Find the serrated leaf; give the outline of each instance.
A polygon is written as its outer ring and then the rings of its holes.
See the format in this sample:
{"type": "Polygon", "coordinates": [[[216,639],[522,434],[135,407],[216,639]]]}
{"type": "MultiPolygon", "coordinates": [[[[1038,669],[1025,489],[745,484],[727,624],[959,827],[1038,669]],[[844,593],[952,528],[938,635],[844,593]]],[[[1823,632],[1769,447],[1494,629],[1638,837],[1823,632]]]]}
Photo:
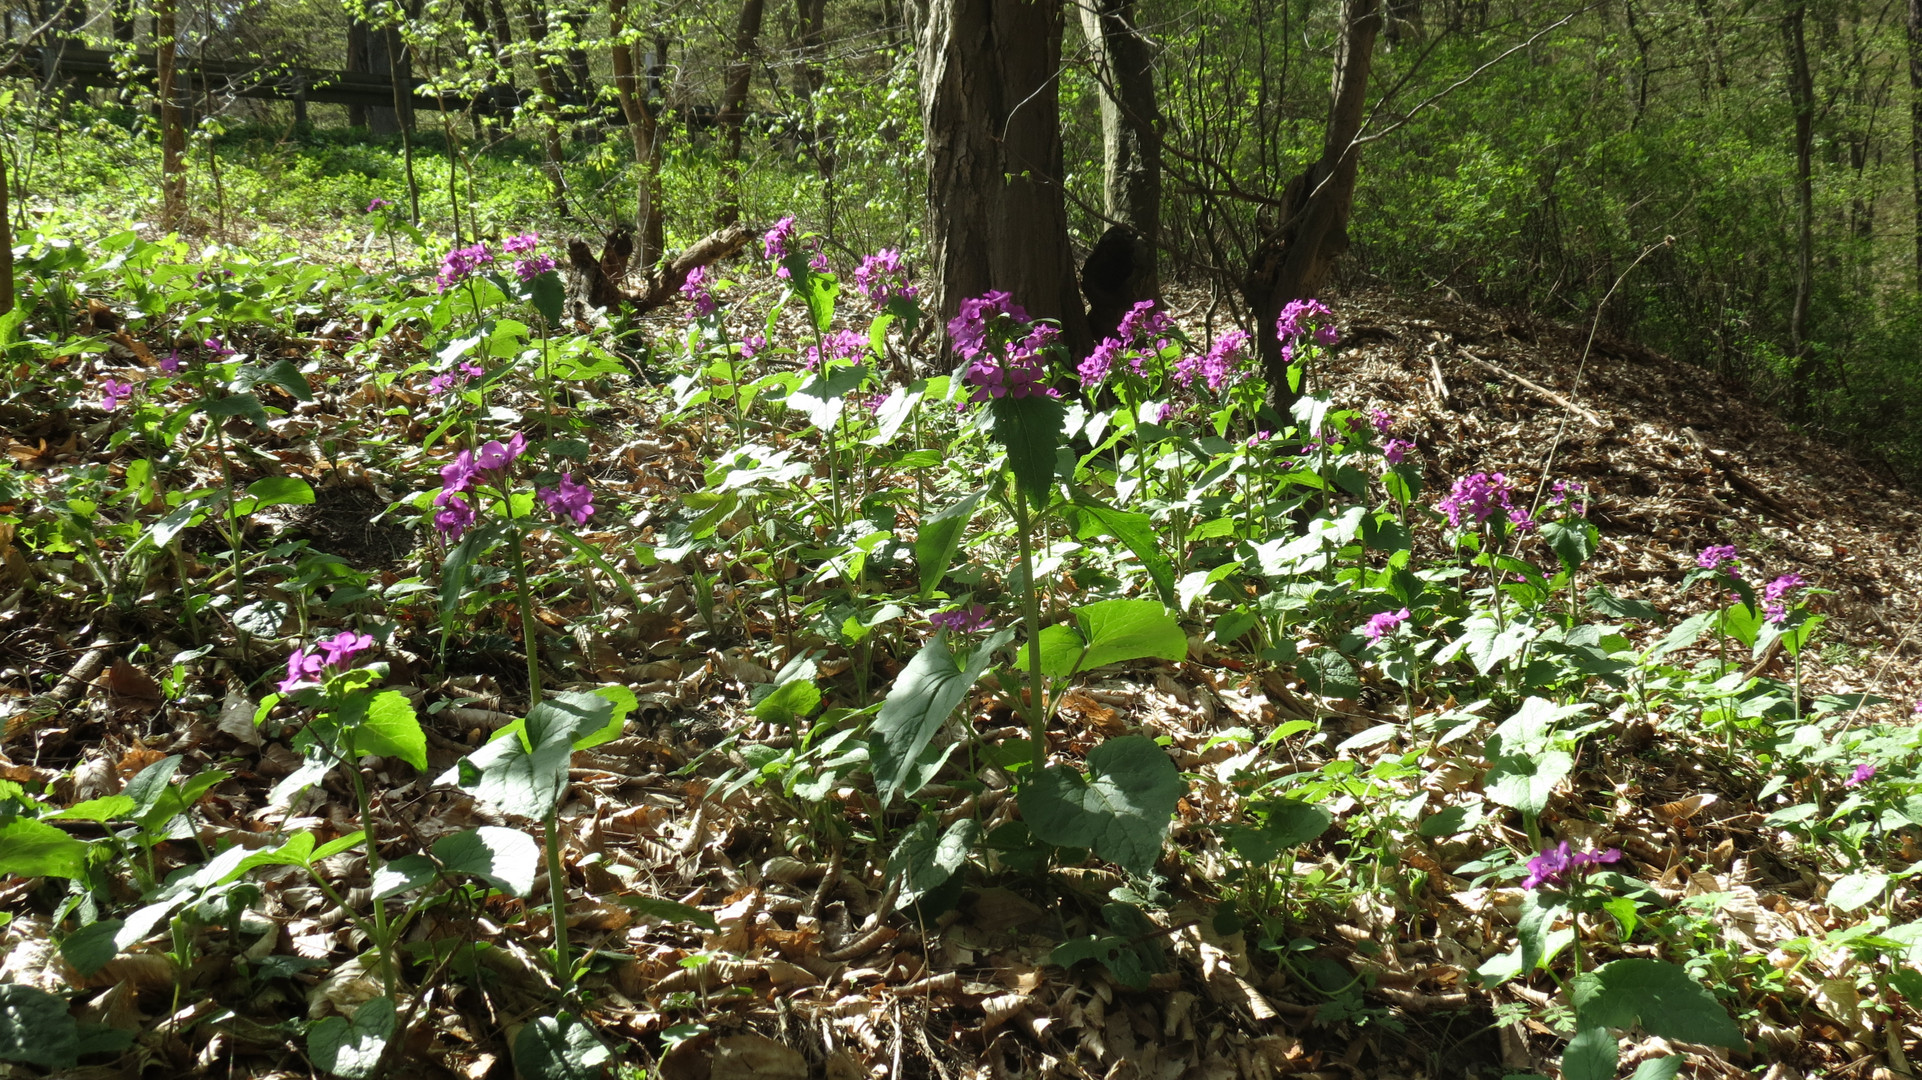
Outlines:
{"type": "Polygon", "coordinates": [[[1038,394],[1020,398],[1005,397],[993,399],[990,405],[993,439],[1006,450],[1008,464],[1032,511],[1037,512],[1051,504],[1056,473],[1056,452],[1065,423],[1065,407],[1056,399],[1038,394]]]}
{"type": "Polygon", "coordinates": [[[1668,1055],[1663,1057],[1644,1059],[1630,1076],[1629,1080],[1674,1080],[1686,1059],[1679,1055],[1668,1055]]]}
{"type": "Polygon", "coordinates": [[[524,1080],[601,1080],[604,1065],[612,1055],[585,1022],[567,1013],[558,1016],[537,1018],[524,1026],[515,1040],[513,1050],[514,1066],[524,1080]]]}
{"type": "Polygon", "coordinates": [[[1147,572],[1162,602],[1171,605],[1178,603],[1173,565],[1163,552],[1161,539],[1154,529],[1151,518],[1146,514],[1124,511],[1107,505],[1076,489],[1075,503],[1083,522],[1077,530],[1077,539],[1091,539],[1101,535],[1111,536],[1120,541],[1136,558],[1147,572]]]}
{"type": "Polygon", "coordinates": [[[1056,846],[1086,848],[1134,873],[1146,875],[1159,857],[1164,836],[1183,791],[1179,771],[1155,741],[1143,736],[1126,736],[1108,740],[1087,755],[1088,774],[1053,765],[1033,778],[1018,796],[1022,815],[1035,837],[1056,846]]]}
{"type": "Polygon", "coordinates": [[[532,304],[551,327],[561,326],[564,313],[565,287],[560,274],[556,271],[550,270],[536,275],[529,284],[529,291],[532,304]]]}
{"type": "Polygon", "coordinates": [[[394,859],[383,864],[372,877],[370,885],[372,899],[377,901],[426,886],[436,880],[438,875],[436,865],[433,860],[422,854],[413,854],[394,859]]]}
{"type": "Polygon", "coordinates": [[[1565,1050],[1562,1060],[1562,1080],[1615,1080],[1618,1063],[1618,1048],[1616,1038],[1604,1028],[1592,1027],[1578,1031],[1565,1050]]]}
{"type": "Polygon", "coordinates": [[[945,885],[964,866],[980,834],[980,824],[972,818],[961,818],[950,825],[945,832],[938,832],[938,824],[934,818],[923,817],[903,835],[889,858],[888,869],[890,876],[900,878],[899,902],[904,905],[911,904],[945,885]]]}
{"type": "Polygon", "coordinates": [[[480,826],[444,837],[433,845],[432,852],[445,871],[478,877],[504,892],[517,897],[525,897],[532,891],[541,863],[540,846],[524,832],[496,826],[480,826]]]}
{"type": "Polygon", "coordinates": [[[1091,670],[1114,663],[1153,658],[1179,662],[1187,658],[1187,639],[1178,622],[1157,600],[1114,599],[1074,608],[1074,619],[1086,643],[1086,652],[1076,670],[1091,670]]]}
{"type": "Polygon", "coordinates": [[[1497,758],[1484,778],[1485,791],[1489,798],[1502,805],[1537,815],[1542,814],[1556,787],[1573,769],[1573,758],[1565,751],[1551,750],[1533,758],[1516,755],[1497,758]]]}
{"type": "Polygon", "coordinates": [[[374,755],[396,757],[421,771],[427,768],[425,733],[408,698],[397,691],[387,690],[374,695],[367,702],[364,713],[346,730],[355,756],[374,755]]]}
{"type": "Polygon", "coordinates": [[[1680,966],[1652,959],[1630,958],[1613,961],[1573,981],[1572,996],[1579,1027],[1629,1028],[1638,1024],[1650,1034],[1683,1041],[1739,1049],[1748,1045],[1723,1005],[1680,966]]]}
{"type": "Polygon", "coordinates": [[[504,726],[492,739],[437,782],[455,783],[507,813],[540,820],[557,806],[567,782],[567,771],[577,740],[592,739],[605,730],[615,704],[598,694],[568,691],[554,694],[532,708],[526,718],[504,726]]]}
{"type": "Polygon", "coordinates": [[[1847,912],[1863,907],[1878,898],[1887,887],[1891,879],[1890,875],[1878,872],[1850,874],[1839,878],[1831,886],[1826,903],[1833,910],[1847,912]]]}
{"type": "Polygon", "coordinates": [[[1252,864],[1265,865],[1275,862],[1282,852],[1318,838],[1332,825],[1333,815],[1321,806],[1286,799],[1267,800],[1258,809],[1263,815],[1261,825],[1254,827],[1235,825],[1226,830],[1228,843],[1241,858],[1252,864]]]}
{"type": "Polygon", "coordinates": [[[23,1062],[49,1069],[72,1067],[79,1053],[76,1021],[69,1013],[66,999],[24,984],[0,983],[0,1060],[23,1062]]]}
{"type": "Polygon", "coordinates": [[[84,978],[89,978],[115,957],[119,950],[115,938],[123,924],[118,918],[97,921],[81,928],[63,939],[60,944],[61,957],[84,978]]]}
{"type": "Polygon", "coordinates": [[[1331,648],[1322,648],[1306,654],[1297,661],[1296,672],[1309,692],[1331,698],[1342,699],[1358,697],[1361,690],[1360,680],[1351,662],[1339,652],[1331,648]]]}
{"type": "Polygon", "coordinates": [[[308,1053],[316,1066],[325,1071],[349,1080],[363,1080],[374,1072],[394,1030],[396,1014],[393,999],[386,997],[373,997],[362,1003],[351,1021],[339,1016],[330,1016],[317,1021],[309,1028],[307,1037],[308,1053]]]}

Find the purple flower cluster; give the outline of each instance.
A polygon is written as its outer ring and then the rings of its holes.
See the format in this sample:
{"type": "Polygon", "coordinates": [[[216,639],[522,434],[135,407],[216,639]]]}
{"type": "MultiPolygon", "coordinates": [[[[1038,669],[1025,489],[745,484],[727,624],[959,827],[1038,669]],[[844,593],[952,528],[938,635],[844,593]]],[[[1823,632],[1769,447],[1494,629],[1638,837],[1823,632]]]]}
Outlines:
{"type": "Polygon", "coordinates": [[[1378,641],[1383,637],[1391,634],[1412,616],[1410,610],[1405,607],[1397,612],[1380,612],[1370,617],[1363,630],[1364,636],[1371,642],[1378,641]]]}
{"type": "Polygon", "coordinates": [[[962,300],[956,317],[950,320],[947,327],[955,349],[963,357],[973,359],[989,347],[990,331],[1003,319],[1012,324],[1027,324],[1030,319],[1025,309],[1012,301],[1011,294],[1005,291],[991,290],[981,296],[962,300]]]}
{"type": "Polygon", "coordinates": [[[1121,341],[1115,338],[1106,338],[1077,366],[1077,371],[1085,387],[1092,388],[1099,385],[1111,371],[1116,360],[1121,357],[1124,347],[1121,341]]]}
{"type": "Polygon", "coordinates": [[[1150,341],[1157,352],[1167,345],[1167,337],[1174,329],[1173,319],[1164,311],[1158,310],[1155,300],[1144,300],[1135,304],[1123,318],[1118,326],[1117,335],[1122,342],[1135,346],[1150,341]]]}
{"type": "Polygon", "coordinates": [[[977,357],[968,367],[963,379],[975,388],[969,397],[972,403],[979,404],[994,398],[1022,398],[1039,395],[1059,397],[1059,391],[1044,384],[1047,373],[1044,351],[1054,345],[1060,334],[1059,328],[1046,324],[1035,324],[1026,338],[1013,345],[1004,364],[991,353],[977,357]]]}
{"type": "Polygon", "coordinates": [[[123,402],[132,396],[135,387],[129,382],[116,380],[109,376],[101,379],[102,408],[107,411],[113,411],[123,402]]]}
{"type": "Polygon", "coordinates": [[[437,279],[438,289],[444,291],[466,280],[483,266],[494,262],[493,257],[484,244],[476,244],[465,248],[456,248],[444,257],[437,279]]]}
{"type": "Polygon", "coordinates": [[[805,351],[803,369],[812,372],[820,370],[824,351],[828,361],[858,361],[863,357],[868,345],[868,337],[851,330],[839,330],[826,335],[819,346],[811,346],[805,351]]]}
{"type": "Polygon", "coordinates": [[[1572,851],[1569,842],[1563,841],[1556,847],[1546,849],[1528,861],[1529,876],[1521,883],[1524,889],[1562,889],[1571,881],[1596,866],[1618,862],[1622,853],[1616,848],[1598,852],[1572,851]]]}
{"type": "Polygon", "coordinates": [[[1383,446],[1384,459],[1391,465],[1401,465],[1405,459],[1407,451],[1415,449],[1415,443],[1410,441],[1397,438],[1390,438],[1383,446]]]}
{"type": "Polygon", "coordinates": [[[1779,625],[1785,621],[1787,616],[1787,600],[1791,592],[1806,585],[1805,579],[1797,573],[1788,573],[1779,576],[1764,586],[1764,608],[1766,621],[1779,625]]]}
{"type": "Polygon", "coordinates": [[[993,623],[984,604],[977,603],[965,608],[958,608],[929,615],[929,621],[936,629],[944,629],[954,633],[979,631],[990,628],[993,623]]]}
{"type": "Polygon", "coordinates": [[[782,259],[787,256],[790,243],[796,234],[796,220],[791,214],[783,217],[769,230],[764,234],[763,241],[764,258],[770,261],[782,259]]]}
{"type": "Polygon", "coordinates": [[[569,517],[578,525],[583,525],[595,511],[592,501],[593,495],[585,483],[576,482],[570,472],[562,476],[560,483],[556,488],[537,488],[536,492],[548,509],[558,516],[569,517]]]}
{"type": "Polygon", "coordinates": [[[1850,777],[1844,781],[1844,786],[1851,788],[1857,787],[1867,782],[1875,776],[1878,770],[1876,765],[1872,763],[1864,763],[1855,767],[1850,777]]]}
{"type": "Polygon", "coordinates": [[[1461,528],[1464,522],[1477,526],[1484,524],[1499,510],[1518,528],[1527,529],[1533,525],[1525,509],[1513,506],[1511,499],[1514,487],[1502,473],[1477,473],[1457,478],[1450,493],[1438,502],[1437,508],[1446,514],[1452,528],[1461,528]]]}
{"type": "Polygon", "coordinates": [[[1370,411],[1370,421],[1377,434],[1386,435],[1392,427],[1394,422],[1393,416],[1386,409],[1376,408],[1370,411]]]}
{"type": "Polygon", "coordinates": [[[478,454],[467,450],[459,451],[454,461],[442,467],[443,489],[434,499],[434,505],[439,508],[434,519],[435,527],[451,540],[458,540],[479,518],[468,494],[485,473],[498,485],[504,483],[504,471],[526,451],[525,435],[517,432],[507,441],[491,440],[484,444],[478,454]]]}
{"type": "Polygon", "coordinates": [[[1247,438],[1245,445],[1250,449],[1272,438],[1274,433],[1270,430],[1262,429],[1247,438]]]}
{"type": "Polygon", "coordinates": [[[918,288],[908,281],[908,275],[898,250],[884,249],[863,258],[855,273],[855,289],[876,306],[882,308],[894,299],[913,300],[918,296],[918,288]]]}
{"type": "Polygon", "coordinates": [[[373,645],[372,635],[344,631],[331,638],[316,642],[312,651],[305,647],[299,648],[287,658],[286,676],[278,685],[279,691],[284,694],[300,689],[318,685],[324,669],[343,670],[347,668],[355,655],[373,645]]]}
{"type": "Polygon", "coordinates": [[[394,206],[393,202],[381,197],[374,197],[367,206],[364,212],[370,214],[382,209],[394,206]]]}
{"type": "Polygon", "coordinates": [[[1726,563],[1734,563],[1739,561],[1736,547],[1732,545],[1713,545],[1698,553],[1696,562],[1698,567],[1705,570],[1718,570],[1726,563]]]}
{"type": "Polygon", "coordinates": [[[1290,301],[1282,310],[1276,322],[1277,337],[1287,346],[1295,346],[1303,337],[1311,337],[1315,344],[1330,348],[1338,342],[1338,336],[1334,328],[1332,311],[1324,304],[1312,299],[1290,301]]]}
{"type": "Polygon", "coordinates": [[[513,262],[513,269],[522,282],[530,282],[541,274],[556,269],[556,260],[549,255],[533,254],[538,244],[540,234],[533,232],[506,238],[502,245],[504,254],[522,256],[513,262]]]}
{"type": "Polygon", "coordinates": [[[484,368],[462,359],[454,368],[430,378],[427,388],[429,395],[439,395],[463,387],[471,378],[479,378],[485,374],[484,368]]]}
{"type": "Polygon", "coordinates": [[[1185,357],[1177,362],[1173,375],[1175,382],[1185,387],[1191,387],[1198,377],[1204,381],[1211,392],[1218,392],[1241,375],[1250,357],[1248,352],[1249,334],[1235,329],[1223,334],[1204,355],[1197,357],[1185,357]]]}
{"type": "Polygon", "coordinates": [[[1578,517],[1585,517],[1587,509],[1586,492],[1586,485],[1579,481],[1557,481],[1552,484],[1552,493],[1547,502],[1551,505],[1567,504],[1574,515],[1578,517]]]}
{"type": "Polygon", "coordinates": [[[710,315],[718,310],[718,302],[708,287],[707,266],[698,266],[690,270],[679,291],[693,303],[691,317],[698,318],[710,315]]]}

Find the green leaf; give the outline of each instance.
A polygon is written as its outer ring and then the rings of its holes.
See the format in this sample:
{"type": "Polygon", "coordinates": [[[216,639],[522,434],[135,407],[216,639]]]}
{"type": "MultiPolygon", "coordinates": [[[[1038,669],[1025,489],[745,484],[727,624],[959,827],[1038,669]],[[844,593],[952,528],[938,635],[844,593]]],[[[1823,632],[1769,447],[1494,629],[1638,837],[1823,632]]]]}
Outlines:
{"type": "Polygon", "coordinates": [[[60,811],[42,816],[41,821],[62,820],[74,820],[98,823],[114,820],[131,818],[136,804],[131,797],[123,794],[98,797],[79,803],[60,811]]]}
{"type": "Polygon", "coordinates": [[[1163,839],[1183,790],[1180,773],[1164,751],[1152,740],[1143,736],[1125,736],[1108,740],[1087,755],[1088,775],[1060,766],[1050,767],[1033,778],[1019,796],[1020,809],[1034,836],[1057,847],[1084,847],[1138,875],[1149,873],[1160,853],[1163,839]]]}
{"type": "Polygon", "coordinates": [[[862,365],[836,367],[824,373],[817,374],[804,385],[784,399],[784,406],[804,413],[813,427],[825,431],[834,426],[842,411],[847,394],[859,388],[867,379],[868,369],[862,365]]]}
{"type": "Polygon", "coordinates": [[[1227,831],[1227,841],[1241,858],[1252,864],[1265,865],[1273,863],[1283,851],[1309,842],[1319,837],[1332,825],[1333,815],[1320,806],[1289,799],[1272,799],[1261,804],[1255,809],[1263,816],[1259,827],[1232,825],[1227,831]]]}
{"type": "MultiPolygon", "coordinates": [[[[1043,628],[1039,635],[1042,677],[1048,680],[1065,680],[1077,672],[1085,647],[1085,641],[1078,630],[1065,624],[1055,624],[1043,628]]],[[[1016,654],[1012,670],[1024,677],[1029,671],[1029,647],[1025,642],[1016,654]]]]}
{"type": "Polygon", "coordinates": [[[79,929],[62,940],[59,945],[62,958],[84,978],[90,978],[116,956],[119,950],[115,938],[123,924],[121,920],[109,919],[95,922],[79,929]]]}
{"type": "Polygon", "coordinates": [[[1682,968],[1676,965],[1652,959],[1632,958],[1617,960],[1573,981],[1572,996],[1579,1027],[1629,1028],[1638,1024],[1650,1034],[1683,1041],[1743,1050],[1748,1045],[1723,1006],[1682,968]]]}
{"type": "Polygon", "coordinates": [[[1005,397],[993,399],[990,405],[993,440],[1006,449],[1008,464],[1033,513],[1039,512],[1051,504],[1056,473],[1056,452],[1065,423],[1065,407],[1056,399],[1038,394],[1020,398],[1005,397]]]}
{"type": "Polygon", "coordinates": [[[532,709],[526,718],[503,727],[491,741],[463,760],[438,782],[453,782],[507,813],[540,820],[556,808],[567,783],[567,771],[577,741],[594,738],[604,730],[615,706],[608,699],[592,693],[564,692],[551,695],[532,709]]]}
{"type": "Polygon", "coordinates": [[[1296,666],[1296,671],[1309,692],[1327,697],[1341,699],[1358,697],[1361,690],[1360,680],[1349,660],[1335,649],[1321,648],[1302,656],[1296,666]]]}
{"type": "Polygon", "coordinates": [[[1831,909],[1844,912],[1853,911],[1870,903],[1880,896],[1891,880],[1890,874],[1874,873],[1845,875],[1834,882],[1829,891],[1827,903],[1831,909]]]}
{"type": "Polygon", "coordinates": [[[618,895],[614,899],[642,914],[672,922],[688,923],[711,932],[719,932],[719,925],[712,914],[699,908],[675,901],[642,895],[618,895]]]}
{"type": "Polygon", "coordinates": [[[1596,527],[1585,520],[1578,519],[1573,521],[1552,521],[1541,524],[1540,530],[1542,537],[1549,545],[1565,568],[1572,570],[1586,563],[1599,547],[1599,532],[1596,527]]]}
{"type": "Polygon", "coordinates": [[[465,594],[473,558],[484,532],[477,528],[470,531],[450,549],[442,563],[439,602],[439,612],[443,641],[452,636],[454,620],[465,594]]]}
{"type": "Polygon", "coordinates": [[[992,662],[992,653],[1012,639],[1012,631],[1003,630],[976,647],[963,669],[946,646],[945,633],[938,633],[916,654],[896,678],[869,734],[869,752],[877,793],[884,808],[897,793],[914,794],[907,787],[921,757],[938,730],[992,662]]]}
{"type": "Polygon", "coordinates": [[[371,880],[371,899],[378,901],[429,885],[438,878],[438,868],[433,860],[422,854],[413,854],[400,857],[384,863],[371,880]]]}
{"type": "Polygon", "coordinates": [[[269,476],[247,485],[247,491],[255,500],[255,509],[281,505],[312,505],[315,501],[315,492],[308,482],[297,477],[279,476],[269,476]]]}
{"type": "Polygon", "coordinates": [[[914,546],[921,596],[928,597],[946,574],[979,500],[987,493],[987,488],[980,488],[948,507],[921,522],[914,546]]]}
{"type": "Polygon", "coordinates": [[[1618,1063],[1618,1050],[1616,1038],[1603,1027],[1590,1027],[1578,1031],[1565,1050],[1562,1060],[1562,1080],[1615,1080],[1618,1063]]]}
{"type": "Polygon", "coordinates": [[[980,823],[966,816],[954,822],[945,832],[937,834],[938,823],[934,818],[924,816],[901,837],[888,861],[888,874],[900,878],[899,902],[904,905],[911,904],[943,886],[964,867],[980,833],[980,823]]]}
{"type": "Polygon", "coordinates": [[[1064,941],[1049,954],[1048,963],[1066,968],[1085,960],[1093,960],[1101,964],[1124,986],[1139,990],[1147,988],[1152,973],[1144,963],[1138,950],[1126,938],[1110,935],[1092,936],[1064,941]]]}
{"type": "Polygon", "coordinates": [[[1114,663],[1149,658],[1181,661],[1187,658],[1187,639],[1178,622],[1158,601],[1118,599],[1078,607],[1073,612],[1076,623],[1086,641],[1086,651],[1077,670],[1090,670],[1114,663]]]}
{"type": "Polygon", "coordinates": [[[69,835],[60,829],[33,819],[17,818],[0,825],[0,874],[22,877],[58,877],[76,879],[85,877],[90,845],[69,835]]]}
{"type": "Polygon", "coordinates": [[[389,997],[373,997],[361,1004],[351,1021],[339,1016],[330,1016],[317,1021],[309,1028],[307,1036],[308,1055],[318,1068],[349,1080],[363,1080],[373,1073],[394,1031],[396,1017],[395,1002],[389,997]]]}
{"type": "Polygon", "coordinates": [[[1631,1075],[1630,1080],[1674,1080],[1686,1059],[1680,1055],[1669,1055],[1664,1057],[1644,1059],[1631,1075]]]}
{"type": "Polygon", "coordinates": [[[299,401],[314,401],[310,385],[295,363],[291,359],[283,358],[272,364],[249,370],[246,376],[236,380],[236,389],[242,389],[263,383],[279,387],[299,401]]]}
{"type": "Polygon", "coordinates": [[[494,826],[481,826],[444,837],[433,845],[432,852],[447,872],[472,875],[513,896],[524,897],[531,892],[541,864],[541,850],[533,839],[522,831],[494,826]]]}
{"type": "Polygon", "coordinates": [[[66,999],[24,984],[0,983],[0,1060],[23,1062],[49,1069],[69,1068],[74,1065],[79,1053],[76,1021],[69,1013],[66,999]]]}
{"type": "Polygon", "coordinates": [[[237,416],[245,419],[264,430],[270,426],[270,420],[261,402],[252,392],[232,394],[211,400],[203,400],[200,407],[211,416],[219,420],[229,419],[237,416]]]}
{"type": "Polygon", "coordinates": [[[1646,622],[1657,621],[1661,613],[1651,605],[1642,601],[1617,597],[1604,586],[1596,586],[1584,594],[1589,607],[1598,613],[1613,618],[1626,618],[1646,622]]]}
{"type": "Polygon", "coordinates": [[[373,755],[397,757],[423,772],[427,767],[425,735],[410,701],[398,691],[387,690],[374,695],[366,702],[364,715],[346,729],[355,756],[373,755]]]}
{"type": "Polygon", "coordinates": [[[1557,785],[1572,771],[1573,759],[1567,752],[1551,749],[1534,758],[1516,755],[1496,758],[1484,779],[1485,791],[1489,798],[1502,805],[1537,815],[1543,812],[1557,785]]]}
{"type": "Polygon", "coordinates": [[[565,290],[561,275],[556,271],[551,270],[540,273],[531,280],[529,290],[533,305],[551,327],[561,326],[564,313],[565,290]]]}
{"type": "Polygon", "coordinates": [[[821,689],[810,677],[784,682],[753,706],[753,715],[762,722],[788,726],[810,715],[819,705],[822,699],[821,689]]]}
{"type": "Polygon", "coordinates": [[[1175,605],[1178,599],[1172,564],[1162,550],[1162,542],[1147,514],[1124,511],[1111,507],[1076,489],[1075,503],[1082,519],[1076,533],[1077,539],[1091,539],[1105,534],[1120,541],[1144,567],[1164,604],[1175,605]]]}
{"type": "Polygon", "coordinates": [[[567,1013],[554,1017],[540,1017],[526,1024],[515,1039],[513,1050],[513,1064],[523,1080],[601,1080],[605,1063],[611,1058],[611,1054],[585,1022],[567,1013]]]}
{"type": "Polygon", "coordinates": [[[1549,953],[1549,932],[1557,920],[1567,914],[1566,906],[1549,898],[1538,889],[1525,894],[1518,923],[1518,938],[1521,948],[1521,971],[1525,974],[1534,971],[1549,953]]]}

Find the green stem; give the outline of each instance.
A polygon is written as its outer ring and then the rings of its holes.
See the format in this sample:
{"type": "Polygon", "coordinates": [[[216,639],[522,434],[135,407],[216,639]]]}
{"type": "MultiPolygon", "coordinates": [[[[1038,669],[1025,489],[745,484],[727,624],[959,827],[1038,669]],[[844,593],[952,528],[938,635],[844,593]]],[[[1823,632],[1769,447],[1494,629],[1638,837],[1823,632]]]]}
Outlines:
{"type": "Polygon", "coordinates": [[[1023,616],[1029,655],[1029,693],[1026,707],[1034,749],[1033,767],[1038,770],[1046,760],[1046,713],[1043,686],[1042,663],[1038,637],[1040,628],[1038,585],[1035,578],[1031,532],[1032,520],[1024,492],[1016,480],[1014,501],[1018,547],[1023,577],[1023,616]]]}
{"type": "MultiPolygon", "coordinates": [[[[371,809],[371,800],[357,761],[345,760],[347,772],[353,784],[364,833],[370,884],[377,879],[382,865],[371,809]]],[[[394,995],[397,981],[393,963],[384,902],[377,899],[372,901],[373,938],[379,955],[380,971],[384,991],[390,998],[394,995]]]]}
{"type": "Polygon", "coordinates": [[[522,549],[524,532],[521,520],[515,517],[511,493],[504,480],[500,489],[512,536],[509,545],[511,568],[518,596],[529,682],[529,708],[539,703],[542,696],[536,623],[522,549]]]}
{"type": "Polygon", "coordinates": [[[565,901],[567,879],[562,861],[557,828],[557,808],[548,811],[543,820],[543,830],[550,895],[551,917],[553,922],[555,974],[562,996],[570,999],[574,993],[572,968],[566,920],[565,901]]]}

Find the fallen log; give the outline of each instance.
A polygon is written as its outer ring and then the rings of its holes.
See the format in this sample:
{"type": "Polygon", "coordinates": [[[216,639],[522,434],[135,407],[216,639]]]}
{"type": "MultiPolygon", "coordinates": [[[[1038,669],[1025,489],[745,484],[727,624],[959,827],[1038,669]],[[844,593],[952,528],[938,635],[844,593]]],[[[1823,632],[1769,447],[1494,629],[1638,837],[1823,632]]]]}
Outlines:
{"type": "Polygon", "coordinates": [[[591,305],[613,311],[624,306],[641,315],[674,299],[692,271],[738,254],[754,235],[752,229],[737,222],[700,239],[667,262],[659,271],[645,280],[643,289],[631,293],[620,286],[633,245],[632,234],[624,230],[611,236],[597,259],[583,241],[576,239],[568,243],[569,264],[583,278],[585,298],[591,305]]]}

